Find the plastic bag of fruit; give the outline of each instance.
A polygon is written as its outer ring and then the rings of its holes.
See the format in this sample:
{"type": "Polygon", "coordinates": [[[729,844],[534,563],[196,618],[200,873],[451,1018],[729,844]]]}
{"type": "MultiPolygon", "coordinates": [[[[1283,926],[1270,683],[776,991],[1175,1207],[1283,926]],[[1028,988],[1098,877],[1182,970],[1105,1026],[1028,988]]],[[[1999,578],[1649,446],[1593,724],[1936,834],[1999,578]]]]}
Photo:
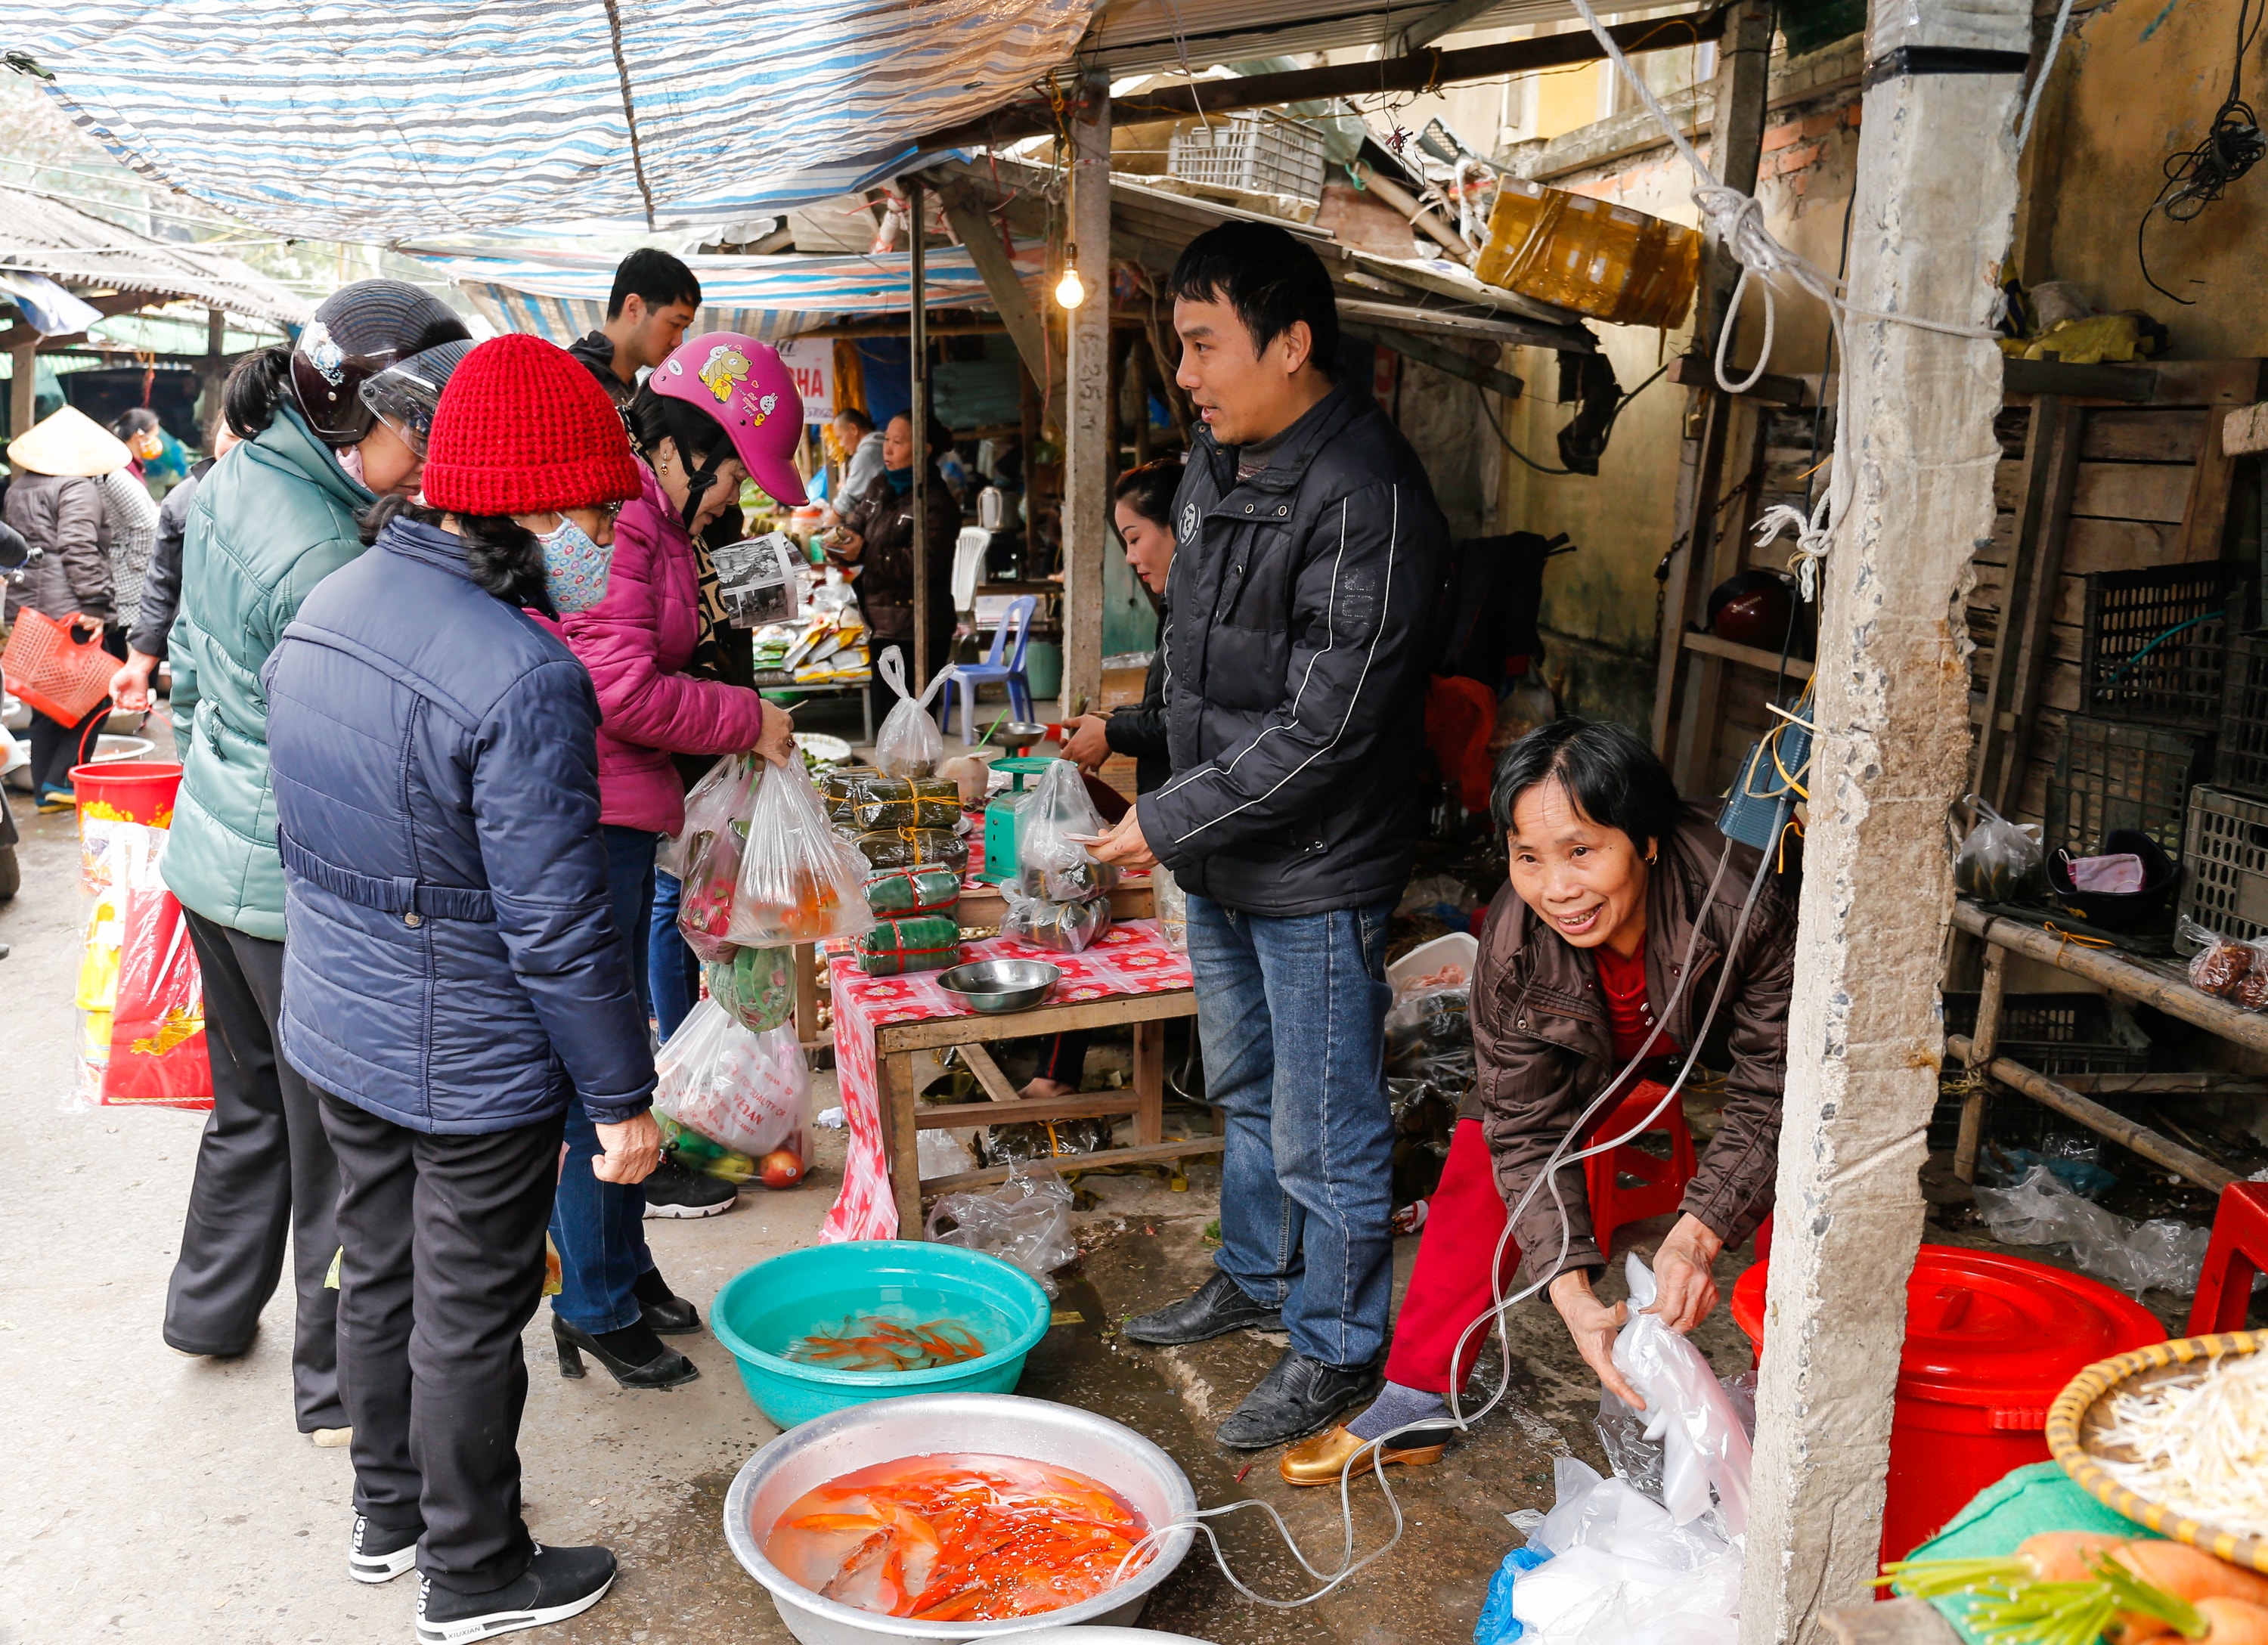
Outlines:
{"type": "Polygon", "coordinates": [[[738,946],[808,943],[858,934],[873,923],[862,888],[871,870],[859,853],[834,831],[820,796],[799,763],[766,771],[750,808],[733,903],[724,935],[738,946]]]}

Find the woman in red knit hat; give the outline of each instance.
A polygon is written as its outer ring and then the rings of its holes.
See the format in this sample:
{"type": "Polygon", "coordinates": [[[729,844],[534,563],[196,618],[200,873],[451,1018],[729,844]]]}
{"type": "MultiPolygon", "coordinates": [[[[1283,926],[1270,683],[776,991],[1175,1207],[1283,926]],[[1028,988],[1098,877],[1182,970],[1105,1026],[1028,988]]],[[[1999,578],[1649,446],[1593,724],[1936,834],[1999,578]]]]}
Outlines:
{"type": "Polygon", "coordinates": [[[364,519],[372,546],[308,596],[269,666],[269,741],[289,929],[283,990],[282,1051],[313,1090],[339,1169],[339,1346],[357,1482],[349,1574],[373,1584],[419,1568],[416,1639],[453,1645],[563,1619],[596,1604],[615,1575],[607,1549],[538,1547],[521,1520],[516,1438],[528,1384],[520,1338],[542,1292],[547,1229],[571,1107],[594,1145],[564,1169],[605,1184],[635,1185],[659,1161],[650,1036],[610,897],[596,749],[600,706],[585,667],[523,608],[570,609],[604,586],[615,513],[640,491],[640,471],[612,402],[563,350],[523,335],[476,347],[450,377],[431,424],[421,505],[387,497],[364,519]]]}

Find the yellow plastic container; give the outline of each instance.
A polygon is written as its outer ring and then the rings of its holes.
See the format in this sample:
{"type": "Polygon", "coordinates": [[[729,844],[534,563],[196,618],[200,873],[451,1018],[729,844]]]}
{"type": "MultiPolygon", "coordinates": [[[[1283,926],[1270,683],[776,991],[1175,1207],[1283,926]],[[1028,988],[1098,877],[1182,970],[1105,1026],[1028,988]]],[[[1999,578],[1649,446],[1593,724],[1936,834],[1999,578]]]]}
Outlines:
{"type": "Polygon", "coordinates": [[[1668,328],[1681,323],[1697,284],[1700,232],[1622,206],[1521,180],[1503,181],[1490,219],[1488,239],[1474,270],[1480,279],[1520,294],[1612,323],[1668,328]]]}

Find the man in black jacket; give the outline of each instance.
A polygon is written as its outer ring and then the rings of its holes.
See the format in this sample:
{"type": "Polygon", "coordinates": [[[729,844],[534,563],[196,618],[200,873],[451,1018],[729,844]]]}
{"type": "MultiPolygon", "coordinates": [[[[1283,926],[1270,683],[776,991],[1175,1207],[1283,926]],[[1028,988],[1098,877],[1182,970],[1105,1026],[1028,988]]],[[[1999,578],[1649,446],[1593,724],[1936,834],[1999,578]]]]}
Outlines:
{"type": "Polygon", "coordinates": [[[627,405],[637,393],[640,372],[658,367],[679,344],[696,316],[703,299],[699,281],[681,261],[656,248],[645,247],[632,252],[617,268],[604,326],[571,345],[568,351],[590,372],[617,406],[627,405]]]}
{"type": "Polygon", "coordinates": [[[1316,1432],[1371,1389],[1385,1345],[1390,1299],[1390,1121],[1382,1070],[1385,926],[1409,873],[1416,816],[1412,762],[1422,746],[1428,627],[1448,549],[1447,527],[1415,453],[1359,385],[1333,382],[1338,328],[1329,277],[1313,250],[1272,225],[1236,223],[1209,231],[1185,249],[1172,278],[1182,383],[1204,419],[1175,501],[1176,541],[1162,646],[1172,780],[1143,797],[1095,855],[1132,866],[1163,861],[1189,893],[1189,931],[1210,1098],[1227,1110],[1218,1272],[1193,1297],[1128,1323],[1128,1337],[1160,1345],[1192,1342],[1248,1326],[1287,1331],[1292,1346],[1218,1432],[1223,1444],[1257,1449],[1316,1432]]]}

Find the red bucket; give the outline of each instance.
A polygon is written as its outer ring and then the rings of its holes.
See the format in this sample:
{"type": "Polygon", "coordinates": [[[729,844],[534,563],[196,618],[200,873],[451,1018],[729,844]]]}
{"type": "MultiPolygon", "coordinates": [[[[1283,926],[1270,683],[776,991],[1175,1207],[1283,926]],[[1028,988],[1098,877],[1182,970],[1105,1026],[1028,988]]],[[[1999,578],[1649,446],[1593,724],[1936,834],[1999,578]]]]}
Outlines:
{"type": "MultiPolygon", "coordinates": [[[[2095,1361],[2167,1339],[2164,1325],[2142,1305],[2095,1280],[2039,1263],[1980,1250],[1924,1244],[1909,1281],[1907,1327],[1896,1394],[1881,1547],[1883,1560],[1901,1558],[1937,1532],[1977,1494],[2016,1467],[2051,1459],[2043,1433],[2048,1407],[2074,1376],[2095,1361]]],[[[1760,1260],[1743,1273],[1734,1289],[1731,1313],[1762,1355],[1767,1264],[1760,1260]]]]}
{"type": "Polygon", "coordinates": [[[70,774],[81,820],[130,822],[157,828],[169,828],[183,771],[181,763],[170,762],[122,761],[84,763],[72,768],[70,774]]]}

